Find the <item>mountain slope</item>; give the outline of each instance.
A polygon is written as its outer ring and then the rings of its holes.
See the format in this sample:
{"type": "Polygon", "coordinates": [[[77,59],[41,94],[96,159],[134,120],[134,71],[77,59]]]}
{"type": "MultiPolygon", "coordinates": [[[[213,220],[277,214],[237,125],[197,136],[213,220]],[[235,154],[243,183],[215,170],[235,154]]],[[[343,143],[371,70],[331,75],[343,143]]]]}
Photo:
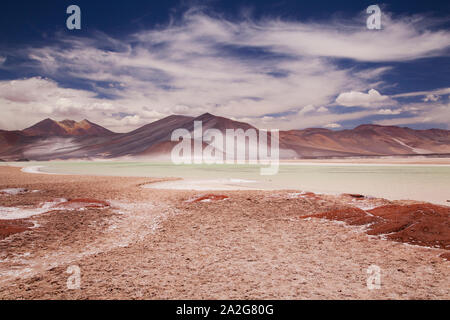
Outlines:
{"type": "Polygon", "coordinates": [[[6,155],[7,154],[13,154],[16,159],[23,158],[20,149],[24,146],[31,143],[32,141],[20,131],[10,131],[0,130],[0,154],[6,155]]]}
{"type": "MultiPolygon", "coordinates": [[[[66,155],[82,148],[87,145],[108,140],[117,134],[92,122],[85,120],[78,122],[71,120],[65,120],[58,122],[51,119],[45,119],[28,128],[21,131],[4,131],[0,130],[0,159],[7,160],[25,159],[38,160],[65,159],[66,155]]],[[[89,153],[77,153],[75,158],[89,157],[89,153]]]]}
{"type": "Polygon", "coordinates": [[[172,115],[144,126],[131,132],[120,135],[104,143],[97,145],[89,146],[90,152],[92,156],[105,155],[110,158],[126,156],[165,154],[170,154],[171,149],[178,142],[171,142],[171,136],[173,131],[183,128],[191,132],[194,130],[194,121],[202,121],[203,130],[214,128],[224,131],[226,129],[236,129],[241,128],[245,130],[253,127],[248,124],[231,120],[226,118],[215,116],[207,113],[195,118],[187,116],[172,115]]]}
{"type": "MultiPolygon", "coordinates": [[[[87,120],[76,122],[72,120],[57,121],[46,119],[22,131],[0,131],[0,159],[10,160],[24,158],[35,160],[132,157],[153,157],[163,155],[170,155],[172,148],[179,142],[171,142],[172,131],[183,128],[192,133],[195,121],[202,121],[203,131],[213,128],[225,133],[226,129],[257,129],[249,124],[206,113],[198,117],[175,115],[164,118],[127,133],[114,133],[87,120]]],[[[329,157],[414,155],[439,154],[450,154],[450,131],[437,129],[421,130],[392,126],[362,125],[350,130],[333,131],[321,128],[298,130],[280,131],[280,154],[282,158],[306,158],[329,157]]]]}
{"type": "Polygon", "coordinates": [[[366,125],[362,125],[350,130],[335,131],[324,129],[311,129],[286,131],[280,133],[280,137],[283,147],[295,150],[299,156],[308,157],[335,156],[352,156],[363,155],[367,156],[424,154],[442,153],[440,154],[450,153],[450,131],[437,129],[423,130],[417,130],[392,126],[366,125]]]}
{"type": "Polygon", "coordinates": [[[48,118],[30,127],[23,130],[22,133],[28,136],[43,136],[47,137],[52,136],[101,136],[112,135],[115,134],[111,131],[87,120],[83,120],[78,122],[71,120],[64,120],[59,122],[48,118]]]}

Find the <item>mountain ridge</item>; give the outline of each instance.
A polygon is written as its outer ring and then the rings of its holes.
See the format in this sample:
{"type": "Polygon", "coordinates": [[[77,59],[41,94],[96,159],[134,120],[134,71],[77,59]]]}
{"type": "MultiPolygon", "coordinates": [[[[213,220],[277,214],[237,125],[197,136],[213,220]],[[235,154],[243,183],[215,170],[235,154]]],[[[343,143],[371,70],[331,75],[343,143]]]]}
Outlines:
{"type": "Polygon", "coordinates": [[[72,136],[95,135],[111,135],[115,133],[101,126],[91,122],[85,119],[78,122],[73,120],[66,119],[61,121],[56,121],[50,118],[47,118],[21,131],[26,135],[29,136],[72,136]]]}
{"type": "MultiPolygon", "coordinates": [[[[196,121],[202,121],[203,130],[214,128],[223,132],[227,129],[259,129],[247,123],[206,113],[197,117],[181,115],[172,115],[153,122],[126,133],[115,133],[88,120],[76,121],[68,119],[57,121],[47,118],[26,129],[12,131],[0,130],[0,160],[22,159],[39,160],[101,158],[105,159],[127,157],[151,157],[157,155],[168,155],[176,142],[171,141],[172,132],[180,127],[192,132],[196,121]]],[[[282,157],[287,159],[304,158],[370,156],[425,155],[434,154],[450,154],[450,131],[442,129],[415,130],[407,127],[385,126],[374,124],[362,124],[353,129],[335,130],[320,128],[280,131],[280,146],[282,157]]]]}

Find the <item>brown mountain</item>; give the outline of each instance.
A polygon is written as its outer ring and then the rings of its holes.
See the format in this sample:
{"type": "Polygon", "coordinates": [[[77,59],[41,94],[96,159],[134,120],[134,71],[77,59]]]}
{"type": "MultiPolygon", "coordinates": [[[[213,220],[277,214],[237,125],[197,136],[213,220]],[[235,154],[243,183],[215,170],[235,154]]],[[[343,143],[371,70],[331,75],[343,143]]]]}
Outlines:
{"type": "Polygon", "coordinates": [[[112,135],[115,134],[111,131],[87,120],[83,120],[78,122],[71,120],[55,121],[48,118],[22,131],[25,135],[30,136],[46,136],[44,137],[53,136],[99,136],[112,135]]]}
{"type": "MultiPolygon", "coordinates": [[[[192,132],[194,128],[194,121],[202,121],[203,130],[214,128],[223,132],[227,129],[257,129],[249,124],[206,113],[196,118],[187,116],[173,115],[146,125],[128,133],[117,134],[86,120],[76,122],[71,120],[57,121],[46,119],[22,131],[0,131],[0,159],[11,160],[22,158],[34,160],[98,158],[139,157],[146,156],[169,155],[176,142],[171,142],[171,133],[180,127],[192,132]]],[[[280,131],[281,158],[307,158],[330,157],[413,155],[444,154],[450,157],[450,131],[437,129],[423,130],[415,130],[403,127],[372,125],[362,125],[353,129],[336,131],[320,128],[298,130],[280,131]]]]}
{"type": "Polygon", "coordinates": [[[423,130],[415,130],[408,128],[392,126],[370,125],[361,125],[354,129],[348,130],[334,131],[320,128],[316,129],[294,130],[280,132],[280,147],[295,150],[299,157],[318,157],[341,156],[357,156],[361,155],[368,156],[397,155],[432,154],[445,154],[450,153],[450,131],[437,129],[423,130]]]}
{"type": "Polygon", "coordinates": [[[10,131],[0,130],[0,153],[9,153],[7,152],[16,153],[13,151],[19,147],[19,146],[24,145],[30,142],[24,134],[20,131],[10,131]]]}
{"type": "Polygon", "coordinates": [[[254,127],[246,123],[231,120],[223,117],[219,117],[206,113],[196,118],[187,116],[173,115],[146,125],[131,132],[118,135],[107,141],[94,145],[88,146],[89,152],[92,156],[104,156],[111,158],[126,156],[138,156],[162,154],[169,154],[176,142],[171,141],[172,132],[177,129],[182,128],[192,132],[194,129],[194,121],[202,121],[203,129],[215,128],[223,131],[226,129],[236,129],[241,128],[246,130],[254,127]]]}
{"type": "MultiPolygon", "coordinates": [[[[112,137],[117,134],[109,130],[87,120],[78,122],[71,120],[55,121],[51,119],[45,119],[28,128],[21,131],[10,131],[0,130],[0,159],[9,160],[25,159],[38,160],[44,160],[57,159],[69,152],[100,141],[104,141],[112,137]]],[[[88,154],[84,154],[78,157],[88,156],[88,154]]]]}
{"type": "MultiPolygon", "coordinates": [[[[205,131],[211,128],[217,129],[224,133],[226,129],[241,129],[245,130],[252,129],[258,129],[246,123],[235,121],[230,119],[213,115],[209,113],[206,113],[198,117],[185,117],[185,120],[177,127],[175,127],[164,135],[162,140],[155,143],[150,143],[149,147],[135,155],[141,156],[162,155],[169,155],[172,149],[178,142],[171,141],[171,133],[176,129],[183,128],[191,132],[194,130],[194,121],[202,121],[202,129],[205,131]]],[[[149,124],[147,129],[153,130],[153,124],[149,124]]],[[[204,147],[208,144],[204,143],[204,147]]]]}

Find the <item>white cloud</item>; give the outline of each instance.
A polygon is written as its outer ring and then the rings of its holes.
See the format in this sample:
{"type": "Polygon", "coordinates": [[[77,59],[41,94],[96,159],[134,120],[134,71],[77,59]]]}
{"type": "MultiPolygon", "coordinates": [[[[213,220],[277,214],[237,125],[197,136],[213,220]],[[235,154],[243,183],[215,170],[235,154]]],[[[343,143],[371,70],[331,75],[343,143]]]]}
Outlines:
{"type": "Polygon", "coordinates": [[[129,129],[158,119],[165,115],[152,111],[147,111],[145,107],[140,108],[141,115],[126,116],[120,119],[115,119],[114,115],[117,111],[124,110],[120,100],[106,100],[98,99],[95,93],[83,90],[78,90],[67,88],[61,88],[55,81],[39,77],[28,78],[28,79],[8,81],[0,81],[0,104],[2,107],[2,116],[0,119],[0,128],[12,130],[25,128],[47,117],[52,117],[58,120],[69,118],[69,119],[80,120],[87,118],[106,126],[114,130],[123,131],[123,128],[129,129]]]}
{"type": "Polygon", "coordinates": [[[450,45],[450,34],[446,31],[426,31],[406,19],[384,19],[384,29],[378,32],[367,31],[364,21],[346,23],[331,21],[324,23],[289,22],[276,19],[231,21],[205,15],[194,10],[188,12],[181,20],[155,29],[141,31],[122,39],[114,39],[103,34],[90,38],[63,38],[53,45],[25,50],[38,66],[37,72],[51,79],[34,78],[11,81],[0,81],[0,99],[2,110],[8,113],[2,121],[2,128],[18,129],[46,117],[88,118],[117,131],[127,131],[173,113],[195,115],[208,112],[238,119],[251,119],[251,123],[283,129],[325,125],[375,114],[376,109],[334,115],[329,107],[335,100],[343,106],[384,107],[395,105],[395,101],[373,89],[366,93],[362,92],[382,83],[381,77],[393,67],[387,66],[358,70],[340,66],[331,58],[340,57],[363,61],[402,61],[438,55],[450,45]],[[93,85],[95,93],[115,99],[101,98],[91,91],[64,88],[57,82],[62,79],[75,79],[93,85]],[[296,113],[288,117],[269,117],[265,115],[285,112],[296,113]],[[253,55],[242,49],[252,49],[253,55]]]}
{"type": "Polygon", "coordinates": [[[285,130],[294,129],[300,129],[310,127],[322,127],[328,124],[359,119],[373,115],[376,115],[376,109],[364,109],[366,110],[348,113],[313,113],[306,116],[295,114],[284,117],[271,117],[262,122],[262,118],[255,117],[237,118],[237,120],[251,123],[255,126],[260,128],[285,130]]]}
{"type": "Polygon", "coordinates": [[[299,115],[303,115],[307,113],[309,113],[313,111],[315,111],[315,107],[313,105],[310,105],[306,106],[299,110],[298,113],[299,115]]]}
{"type": "Polygon", "coordinates": [[[384,125],[411,125],[419,123],[420,124],[427,124],[431,126],[438,124],[442,127],[450,129],[450,102],[445,103],[433,102],[426,103],[414,103],[406,105],[401,109],[411,115],[399,118],[395,118],[387,119],[376,121],[377,124],[384,125]]]}
{"type": "Polygon", "coordinates": [[[343,127],[340,124],[336,123],[331,123],[324,126],[326,128],[335,129],[343,127]]]}
{"type": "Polygon", "coordinates": [[[433,94],[429,94],[422,100],[425,102],[434,102],[438,100],[439,100],[440,96],[433,94]]]}
{"type": "Polygon", "coordinates": [[[401,113],[402,111],[399,109],[394,110],[390,109],[379,109],[377,113],[381,115],[397,115],[401,113]]]}
{"type": "Polygon", "coordinates": [[[383,75],[385,73],[392,70],[394,68],[390,66],[384,66],[386,67],[381,67],[373,69],[368,69],[357,72],[358,77],[369,80],[374,79],[376,79],[383,75]]]}
{"type": "Polygon", "coordinates": [[[383,16],[383,31],[371,32],[366,29],[363,21],[358,21],[358,25],[337,21],[327,24],[272,21],[262,25],[247,25],[245,30],[247,35],[245,40],[255,45],[268,46],[276,46],[283,52],[289,52],[306,56],[321,56],[347,58],[363,61],[402,61],[414,59],[421,57],[437,56],[450,45],[450,36],[448,31],[431,32],[424,27],[424,23],[419,19],[399,18],[391,19],[386,12],[383,16]],[[263,32],[259,32],[262,28],[263,32]]]}
{"type": "Polygon", "coordinates": [[[353,107],[357,106],[362,107],[378,107],[396,103],[387,96],[382,96],[376,89],[370,89],[367,94],[362,92],[353,91],[341,93],[336,99],[336,103],[339,105],[349,107],[353,107]]]}
{"type": "Polygon", "coordinates": [[[423,91],[411,92],[393,95],[392,98],[415,97],[420,96],[426,96],[430,95],[437,96],[446,95],[450,95],[450,88],[442,88],[440,89],[427,91],[423,91]]]}

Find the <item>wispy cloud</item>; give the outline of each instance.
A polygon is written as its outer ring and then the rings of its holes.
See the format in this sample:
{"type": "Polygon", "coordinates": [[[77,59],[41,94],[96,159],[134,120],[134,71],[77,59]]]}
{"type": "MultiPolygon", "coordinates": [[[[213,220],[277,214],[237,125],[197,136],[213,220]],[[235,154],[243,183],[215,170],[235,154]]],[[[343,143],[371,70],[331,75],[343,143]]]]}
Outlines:
{"type": "Polygon", "coordinates": [[[432,95],[437,96],[446,95],[450,95],[450,88],[442,88],[440,89],[425,91],[411,92],[393,95],[391,96],[394,98],[412,97],[423,96],[427,96],[432,95]]]}
{"type": "Polygon", "coordinates": [[[360,106],[363,107],[379,107],[389,105],[394,105],[397,103],[387,96],[381,95],[378,91],[374,89],[370,89],[367,93],[353,91],[341,93],[336,99],[336,103],[343,106],[350,107],[360,106]]]}
{"type": "Polygon", "coordinates": [[[295,22],[276,19],[230,21],[217,16],[208,16],[197,10],[190,10],[181,19],[166,26],[138,32],[120,40],[98,32],[90,38],[62,38],[57,42],[46,46],[29,48],[16,54],[24,54],[29,59],[26,66],[44,77],[0,82],[0,103],[9,116],[0,119],[2,128],[21,128],[47,116],[91,119],[118,131],[125,131],[173,113],[194,114],[209,112],[248,121],[256,125],[284,129],[326,125],[378,114],[378,108],[395,106],[394,98],[383,95],[376,86],[384,75],[392,70],[391,66],[378,66],[365,69],[341,66],[336,59],[345,58],[355,61],[384,63],[444,55],[450,43],[450,33],[446,31],[432,31],[420,29],[419,25],[406,18],[391,19],[388,15],[384,20],[384,29],[380,31],[368,31],[363,21],[317,23],[295,22]],[[334,112],[336,97],[340,105],[372,108],[343,113],[334,112]],[[80,89],[78,85],[69,86],[67,82],[82,83],[90,89],[80,89]],[[25,118],[17,118],[17,114],[27,114],[25,118]],[[272,116],[285,113],[289,116],[272,116]]]}
{"type": "Polygon", "coordinates": [[[450,100],[445,102],[432,102],[416,103],[406,104],[402,109],[402,116],[389,119],[378,120],[374,122],[381,125],[411,125],[415,124],[430,125],[434,126],[438,125],[442,128],[450,129],[450,100]]]}

